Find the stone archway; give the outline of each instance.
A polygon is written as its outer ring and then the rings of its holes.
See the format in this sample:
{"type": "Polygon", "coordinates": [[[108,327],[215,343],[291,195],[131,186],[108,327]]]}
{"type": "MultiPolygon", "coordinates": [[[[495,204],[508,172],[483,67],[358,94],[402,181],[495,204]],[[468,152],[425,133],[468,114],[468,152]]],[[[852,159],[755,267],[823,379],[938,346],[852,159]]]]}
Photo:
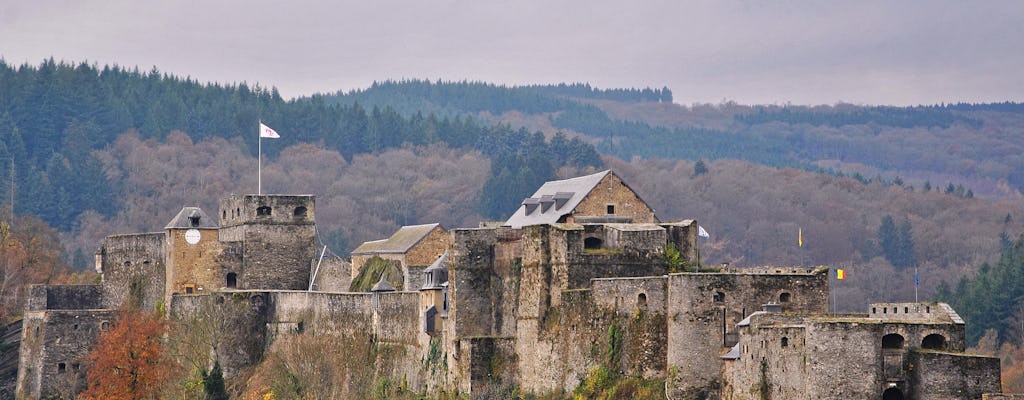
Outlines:
{"type": "Polygon", "coordinates": [[[899,388],[895,387],[892,387],[885,390],[882,395],[882,400],[903,400],[904,398],[903,392],[899,388]]]}

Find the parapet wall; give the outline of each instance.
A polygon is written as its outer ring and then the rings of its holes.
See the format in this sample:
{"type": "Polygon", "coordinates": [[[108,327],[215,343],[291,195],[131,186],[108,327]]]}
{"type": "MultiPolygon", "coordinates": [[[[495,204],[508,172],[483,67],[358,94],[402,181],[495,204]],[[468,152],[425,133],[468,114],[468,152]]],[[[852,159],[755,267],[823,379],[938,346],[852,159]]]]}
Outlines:
{"type": "Polygon", "coordinates": [[[102,297],[103,289],[102,285],[31,285],[29,289],[29,297],[26,302],[26,311],[59,310],[77,310],[102,308],[102,297]]]}
{"type": "Polygon", "coordinates": [[[913,384],[913,393],[908,393],[910,398],[935,400],[978,399],[985,393],[993,393],[1001,391],[999,358],[919,350],[909,353],[910,362],[914,367],[911,372],[913,384]]]}

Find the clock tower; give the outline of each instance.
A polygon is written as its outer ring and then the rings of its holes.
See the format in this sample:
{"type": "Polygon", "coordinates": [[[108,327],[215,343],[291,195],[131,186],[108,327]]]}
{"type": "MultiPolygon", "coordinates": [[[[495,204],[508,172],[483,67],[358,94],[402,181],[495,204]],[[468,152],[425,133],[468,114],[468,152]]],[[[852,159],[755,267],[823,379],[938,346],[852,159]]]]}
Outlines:
{"type": "Polygon", "coordinates": [[[169,304],[170,297],[172,293],[193,294],[201,294],[227,286],[223,281],[223,269],[217,258],[221,252],[221,246],[218,239],[218,225],[216,220],[210,217],[199,207],[184,207],[165,228],[166,283],[165,304],[169,304]]]}

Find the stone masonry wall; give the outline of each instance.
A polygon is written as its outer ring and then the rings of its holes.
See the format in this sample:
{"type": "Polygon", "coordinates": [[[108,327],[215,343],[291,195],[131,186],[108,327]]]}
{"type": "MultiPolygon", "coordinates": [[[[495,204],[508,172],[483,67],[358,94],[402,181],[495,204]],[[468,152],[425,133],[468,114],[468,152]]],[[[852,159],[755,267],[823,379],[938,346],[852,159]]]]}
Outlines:
{"type": "Polygon", "coordinates": [[[116,310],[51,310],[25,312],[17,391],[18,396],[32,398],[71,398],[86,387],[86,365],[84,357],[92,350],[102,329],[116,319],[116,310]]]}
{"type": "Polygon", "coordinates": [[[151,309],[164,300],[166,272],[164,245],[164,232],[107,236],[99,251],[103,277],[103,308],[117,309],[131,301],[139,301],[142,308],[151,309]]]}
{"type": "Polygon", "coordinates": [[[573,216],[626,216],[631,217],[633,223],[656,223],[657,219],[653,211],[635,192],[625,185],[617,175],[610,173],[603,178],[573,211],[573,216]],[[607,208],[611,204],[614,208],[614,214],[607,214],[607,208]]]}
{"type": "Polygon", "coordinates": [[[763,304],[780,302],[780,297],[789,299],[782,305],[783,311],[796,311],[812,313],[826,313],[828,303],[828,292],[827,269],[778,274],[756,273],[745,273],[741,270],[719,273],[690,273],[670,274],[668,280],[668,334],[667,357],[668,368],[678,371],[677,379],[670,383],[677,394],[689,391],[715,387],[718,383],[722,361],[719,357],[728,347],[730,337],[735,338],[735,325],[748,315],[761,309],[763,304]]]}
{"type": "Polygon", "coordinates": [[[918,350],[909,353],[910,362],[914,367],[911,372],[912,380],[910,399],[946,400],[963,399],[980,399],[983,393],[992,393],[1001,391],[999,358],[918,350]]]}
{"type": "Polygon", "coordinates": [[[167,253],[165,303],[169,301],[172,293],[187,293],[189,287],[196,293],[202,293],[226,287],[226,268],[219,262],[222,248],[218,238],[217,229],[199,229],[201,239],[195,244],[188,244],[184,237],[187,229],[168,229],[165,235],[165,246],[167,253]]]}
{"type": "Polygon", "coordinates": [[[408,251],[406,257],[406,267],[413,266],[428,266],[442,256],[452,245],[452,235],[440,226],[433,228],[430,233],[408,251]]]}
{"type": "Polygon", "coordinates": [[[99,285],[31,285],[29,289],[29,296],[26,302],[26,311],[59,310],[71,310],[94,309],[102,308],[102,299],[103,287],[99,285]]]}

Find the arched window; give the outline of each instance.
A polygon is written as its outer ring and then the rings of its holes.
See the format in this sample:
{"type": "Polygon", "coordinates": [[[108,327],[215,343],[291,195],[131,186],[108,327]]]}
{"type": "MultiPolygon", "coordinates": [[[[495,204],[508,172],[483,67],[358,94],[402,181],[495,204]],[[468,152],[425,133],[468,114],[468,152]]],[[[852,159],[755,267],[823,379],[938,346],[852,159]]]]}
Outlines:
{"type": "Polygon", "coordinates": [[[233,272],[231,272],[226,275],[226,287],[229,288],[236,288],[237,286],[237,274],[233,272]]]}
{"type": "Polygon", "coordinates": [[[258,217],[259,216],[267,216],[271,215],[272,210],[271,207],[267,206],[261,206],[256,209],[258,217]]]}
{"type": "Polygon", "coordinates": [[[645,308],[647,304],[647,297],[645,293],[639,293],[637,297],[637,304],[638,308],[645,308]]]}
{"type": "Polygon", "coordinates": [[[894,333],[886,335],[882,337],[882,349],[896,349],[903,348],[905,339],[902,335],[894,333]]]}
{"type": "Polygon", "coordinates": [[[603,242],[600,238],[592,237],[588,237],[584,239],[584,249],[600,249],[603,243],[603,242]]]}
{"type": "Polygon", "coordinates": [[[791,294],[788,292],[781,292],[779,296],[779,302],[782,303],[788,303],[791,299],[791,294]]]}
{"type": "Polygon", "coordinates": [[[293,216],[298,217],[305,217],[307,213],[307,208],[303,206],[299,206],[294,209],[293,216]]]}
{"type": "Polygon", "coordinates": [[[226,220],[227,219],[227,215],[226,210],[222,210],[222,219],[226,220]]]}
{"type": "Polygon", "coordinates": [[[925,349],[942,350],[945,346],[945,337],[940,334],[929,334],[922,339],[921,347],[925,349]]]}
{"type": "Polygon", "coordinates": [[[713,295],[713,301],[717,303],[719,303],[724,302],[725,298],[725,293],[720,291],[716,291],[713,295]]]}

